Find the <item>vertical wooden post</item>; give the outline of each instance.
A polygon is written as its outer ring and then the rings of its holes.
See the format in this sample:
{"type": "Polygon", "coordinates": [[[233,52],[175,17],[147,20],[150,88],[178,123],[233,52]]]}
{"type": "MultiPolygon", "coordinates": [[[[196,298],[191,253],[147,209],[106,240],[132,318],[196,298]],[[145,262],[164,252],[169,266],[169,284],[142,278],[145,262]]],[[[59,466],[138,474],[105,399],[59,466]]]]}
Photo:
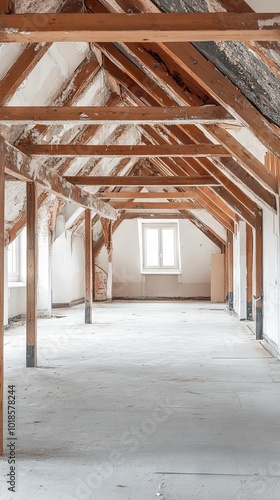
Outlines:
{"type": "Polygon", "coordinates": [[[26,306],[26,332],[27,336],[26,341],[26,367],[37,367],[37,291],[38,269],[38,231],[37,227],[38,223],[37,204],[37,186],[35,182],[27,182],[27,198],[26,202],[27,220],[27,283],[26,306]]]}
{"type": "Polygon", "coordinates": [[[112,299],[112,289],[113,273],[112,260],[113,256],[112,239],[112,222],[110,219],[108,227],[109,234],[108,235],[109,239],[107,248],[108,254],[108,267],[107,286],[107,300],[111,301],[112,299]]]}
{"type": "Polygon", "coordinates": [[[261,340],[263,337],[263,219],[262,210],[259,209],[256,213],[256,224],[255,228],[256,234],[256,272],[256,297],[255,301],[256,311],[256,339],[261,340]]]}
{"type": "Polygon", "coordinates": [[[252,278],[253,280],[253,232],[251,226],[247,224],[246,227],[246,285],[247,307],[247,320],[252,321],[253,317],[252,311],[253,289],[252,278]]]}
{"type": "Polygon", "coordinates": [[[231,231],[227,230],[227,298],[229,310],[233,310],[233,235],[231,231]]]}
{"type": "Polygon", "coordinates": [[[3,411],[4,387],[4,273],[5,251],[5,221],[4,217],[5,199],[4,163],[4,156],[5,150],[4,141],[0,136],[0,455],[3,455],[3,442],[4,426],[3,422],[4,418],[3,411]]]}
{"type": "Polygon", "coordinates": [[[85,212],[85,323],[92,324],[92,213],[90,209],[86,209],[85,212]]]}

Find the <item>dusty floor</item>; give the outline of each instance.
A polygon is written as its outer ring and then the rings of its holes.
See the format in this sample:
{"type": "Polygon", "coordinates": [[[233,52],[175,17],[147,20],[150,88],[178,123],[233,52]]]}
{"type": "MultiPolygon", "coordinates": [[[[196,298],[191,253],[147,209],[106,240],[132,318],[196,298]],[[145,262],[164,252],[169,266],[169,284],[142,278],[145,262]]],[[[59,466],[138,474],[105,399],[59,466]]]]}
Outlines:
{"type": "Polygon", "coordinates": [[[16,475],[17,493],[9,493],[7,488],[8,458],[7,450],[0,464],[1,482],[1,500],[157,500],[242,500],[278,500],[280,496],[280,400],[279,396],[280,366],[255,340],[246,325],[227,313],[221,305],[188,302],[134,303],[112,303],[95,307],[95,325],[83,325],[83,306],[65,310],[55,310],[55,314],[65,317],[39,320],[38,369],[25,369],[25,348],[24,325],[18,324],[5,333],[6,393],[9,384],[15,384],[17,413],[16,426],[16,475]]]}

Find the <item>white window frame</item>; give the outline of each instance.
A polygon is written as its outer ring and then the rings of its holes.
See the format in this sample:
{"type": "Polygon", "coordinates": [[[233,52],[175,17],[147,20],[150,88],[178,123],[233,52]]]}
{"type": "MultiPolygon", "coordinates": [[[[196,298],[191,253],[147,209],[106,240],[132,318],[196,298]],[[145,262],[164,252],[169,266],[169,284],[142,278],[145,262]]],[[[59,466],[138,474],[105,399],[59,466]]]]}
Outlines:
{"type": "Polygon", "coordinates": [[[178,220],[174,219],[168,221],[161,219],[148,221],[150,220],[140,219],[139,222],[139,230],[140,250],[141,270],[141,274],[181,274],[181,261],[180,254],[179,231],[179,224],[178,220]],[[146,256],[147,252],[146,243],[146,228],[152,228],[158,229],[159,239],[159,266],[150,266],[146,265],[146,256]],[[162,230],[163,228],[173,229],[174,233],[174,242],[175,266],[164,266],[162,262],[162,230]]]}

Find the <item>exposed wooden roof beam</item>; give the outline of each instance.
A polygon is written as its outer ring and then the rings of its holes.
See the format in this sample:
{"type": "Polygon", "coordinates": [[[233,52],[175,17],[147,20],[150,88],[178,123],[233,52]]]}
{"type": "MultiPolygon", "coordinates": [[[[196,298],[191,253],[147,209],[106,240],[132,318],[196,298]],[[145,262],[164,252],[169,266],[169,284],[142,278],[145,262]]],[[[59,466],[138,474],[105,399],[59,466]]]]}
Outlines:
{"type": "Polygon", "coordinates": [[[228,157],[232,155],[222,146],[213,144],[185,145],[166,145],[156,146],[152,145],[148,146],[142,145],[76,145],[68,144],[66,145],[24,145],[24,151],[27,155],[34,156],[46,156],[67,157],[84,157],[91,156],[100,157],[104,156],[109,157],[137,157],[141,158],[154,157],[211,157],[228,157]]]}
{"type": "Polygon", "coordinates": [[[210,13],[134,14],[95,14],[94,18],[86,14],[35,14],[1,15],[0,42],[8,43],[13,42],[25,43],[32,42],[100,42],[104,41],[115,42],[176,42],[209,41],[248,41],[276,41],[280,39],[279,24],[279,15],[275,13],[268,14],[250,13],[221,13],[210,13]]]}
{"type": "Polygon", "coordinates": [[[260,161],[255,157],[240,143],[226,130],[223,129],[217,125],[213,124],[207,127],[207,131],[222,145],[230,152],[231,152],[233,157],[243,166],[245,170],[256,177],[260,183],[265,185],[269,187],[274,193],[278,193],[278,185],[276,177],[272,175],[260,161]]]}
{"type": "Polygon", "coordinates": [[[178,213],[174,214],[170,213],[159,213],[153,214],[146,212],[141,213],[137,212],[135,212],[125,211],[121,213],[120,218],[121,220],[132,219],[140,218],[147,219],[151,219],[156,221],[158,219],[190,219],[193,217],[191,213],[185,212],[178,213]]]}
{"type": "MultiPolygon", "coordinates": [[[[100,69],[100,65],[93,52],[90,57],[83,60],[70,77],[64,84],[55,100],[54,99],[53,106],[55,107],[59,105],[62,106],[70,106],[74,104],[86,87],[94,78],[100,69]]],[[[44,124],[38,124],[33,128],[23,133],[17,142],[17,146],[23,146],[21,145],[32,143],[35,137],[37,142],[38,141],[42,140],[50,128],[44,124]]]]}
{"type": "Polygon", "coordinates": [[[220,123],[236,123],[236,120],[226,111],[221,106],[209,105],[211,106],[183,107],[129,107],[125,106],[119,107],[96,106],[46,107],[0,107],[0,122],[16,124],[45,123],[45,124],[64,123],[92,125],[103,123],[108,124],[137,124],[146,123],[155,124],[159,123],[170,124],[192,124],[197,123],[201,124],[220,123]]]}
{"type": "Polygon", "coordinates": [[[190,198],[196,192],[196,187],[191,188],[186,188],[184,192],[141,192],[133,191],[127,192],[123,191],[117,192],[110,192],[98,193],[98,197],[101,199],[124,199],[122,200],[131,199],[177,199],[190,198]]]}
{"type": "MultiPolygon", "coordinates": [[[[184,70],[207,92],[210,97],[224,106],[232,114],[243,121],[252,131],[261,142],[277,156],[280,157],[279,130],[270,123],[246,98],[235,86],[229,79],[222,75],[216,68],[214,64],[209,61],[190,43],[168,43],[164,45],[161,43],[161,48],[171,56],[171,60],[175,62],[179,62],[180,68],[179,75],[184,70]]],[[[154,3],[149,0],[145,0],[145,5],[141,4],[132,5],[132,11],[134,14],[146,9],[155,14],[159,12],[158,7],[154,3]]],[[[108,11],[115,9],[115,7],[98,5],[96,3],[91,6],[94,13],[108,11]]],[[[248,7],[243,12],[241,2],[234,2],[234,10],[238,9],[239,3],[241,12],[234,12],[226,13],[242,16],[248,14],[248,7]]],[[[127,8],[126,3],[117,1],[122,9],[127,8]]],[[[220,16],[224,14],[221,11],[212,15],[220,16]]],[[[147,46],[147,50],[153,50],[152,47],[147,46]]],[[[170,84],[170,76],[169,78],[168,85],[170,84]]],[[[279,12],[277,15],[279,21],[279,12]]]]}
{"type": "MultiPolygon", "coordinates": [[[[239,163],[231,158],[224,158],[219,160],[219,166],[230,173],[232,173],[228,167],[229,163],[235,167],[234,170],[238,172],[237,179],[261,200],[270,207],[274,208],[276,202],[275,198],[267,189],[267,187],[275,192],[279,192],[272,174],[271,176],[261,163],[245,148],[238,143],[227,131],[221,129],[218,131],[208,124],[207,129],[210,128],[210,132],[219,141],[235,156],[239,163]],[[238,164],[241,163],[243,167],[238,164]]],[[[139,105],[143,104],[140,99],[141,92],[145,92],[145,100],[146,104],[155,105],[155,102],[161,105],[174,105],[169,96],[153,81],[143,73],[141,79],[141,70],[136,66],[112,45],[106,43],[106,54],[112,58],[114,62],[109,61],[105,56],[105,67],[107,66],[112,75],[123,85],[127,88],[133,98],[139,105]],[[127,67],[129,70],[129,76],[124,74],[125,58],[127,61],[127,67]],[[122,69],[117,66],[121,63],[122,69]]],[[[187,126],[180,125],[172,128],[175,135],[183,143],[190,139],[196,142],[211,142],[197,127],[191,125],[187,126]]],[[[143,66],[148,63],[147,54],[141,51],[137,53],[133,52],[134,56],[139,58],[143,66]]],[[[161,70],[160,75],[162,83],[170,88],[170,77],[161,70]]],[[[156,78],[159,68],[154,65],[154,61],[149,61],[149,71],[154,72],[156,78]]],[[[178,90],[173,83],[174,91],[178,90]]],[[[185,95],[185,103],[189,102],[185,95]]],[[[104,43],[101,48],[104,49],[104,43]]]]}
{"type": "MultiPolygon", "coordinates": [[[[208,173],[221,183],[221,187],[212,187],[212,190],[219,196],[235,211],[251,225],[254,227],[255,221],[255,214],[258,208],[258,206],[237,186],[228,178],[214,165],[207,159],[200,159],[196,160],[192,158],[184,159],[179,157],[174,163],[180,166],[181,170],[187,167],[189,175],[204,175],[208,173]]],[[[160,133],[151,128],[146,126],[145,128],[160,145],[166,142],[166,138],[161,136],[160,133]]],[[[162,162],[170,165],[171,169],[173,168],[173,160],[163,159],[162,162]]]]}
{"type": "Polygon", "coordinates": [[[216,185],[220,185],[219,181],[213,180],[213,176],[208,175],[204,176],[195,176],[191,177],[183,176],[170,176],[166,177],[162,176],[93,176],[67,176],[63,178],[72,183],[70,184],[77,185],[109,186],[195,186],[216,185]]]}
{"type": "Polygon", "coordinates": [[[123,201],[123,202],[117,201],[119,202],[111,202],[110,204],[113,208],[121,210],[133,209],[142,210],[158,210],[156,209],[165,210],[171,210],[169,209],[180,210],[199,209],[203,208],[200,203],[194,202],[127,202],[123,201]]]}
{"type": "Polygon", "coordinates": [[[37,168],[30,164],[30,159],[15,147],[5,141],[0,136],[0,147],[4,152],[3,158],[5,165],[5,172],[23,181],[30,182],[35,181],[39,184],[46,190],[54,193],[58,196],[67,200],[72,201],[86,208],[89,208],[106,218],[115,220],[117,217],[117,212],[109,205],[98,199],[94,196],[80,188],[71,184],[65,179],[54,171],[44,166],[37,165],[37,168]]]}
{"type": "Polygon", "coordinates": [[[50,43],[43,44],[29,44],[5,75],[0,82],[0,105],[3,106],[12,96],[18,88],[24,81],[40,60],[46,53],[51,45],[50,43]]]}
{"type": "Polygon", "coordinates": [[[235,86],[230,80],[222,75],[210,61],[206,60],[192,44],[183,44],[169,43],[161,46],[170,56],[184,70],[200,85],[205,89],[207,93],[228,110],[231,114],[244,123],[262,143],[276,155],[280,157],[280,150],[279,131],[257,110],[235,86]],[[196,61],[195,65],[192,61],[196,61]]]}
{"type": "Polygon", "coordinates": [[[216,233],[208,226],[203,222],[195,216],[193,215],[192,219],[191,217],[189,221],[193,224],[219,248],[220,248],[221,252],[224,250],[224,246],[226,242],[221,236],[216,233]]]}

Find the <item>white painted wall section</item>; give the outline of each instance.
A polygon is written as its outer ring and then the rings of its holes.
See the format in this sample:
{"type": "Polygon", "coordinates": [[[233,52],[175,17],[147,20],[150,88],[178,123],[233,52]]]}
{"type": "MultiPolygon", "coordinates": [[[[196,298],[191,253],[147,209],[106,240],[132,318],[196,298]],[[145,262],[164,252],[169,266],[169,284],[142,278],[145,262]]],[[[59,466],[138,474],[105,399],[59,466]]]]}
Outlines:
{"type": "Polygon", "coordinates": [[[74,301],[82,299],[84,296],[84,242],[82,237],[75,236],[73,239],[70,232],[67,231],[54,241],[52,248],[52,304],[69,304],[74,301]]]}
{"type": "MultiPolygon", "coordinates": [[[[219,248],[215,245],[198,229],[189,220],[179,220],[181,259],[181,275],[149,275],[141,274],[138,226],[137,220],[123,221],[113,236],[113,297],[125,298],[160,297],[210,297],[211,267],[211,254],[220,252],[219,248]]],[[[107,272],[108,270],[107,251],[103,248],[95,263],[107,272]]]]}
{"type": "Polygon", "coordinates": [[[280,298],[279,275],[279,217],[270,210],[264,209],[263,212],[263,258],[264,262],[263,275],[264,306],[263,329],[266,340],[279,352],[279,310],[280,298]]]}

